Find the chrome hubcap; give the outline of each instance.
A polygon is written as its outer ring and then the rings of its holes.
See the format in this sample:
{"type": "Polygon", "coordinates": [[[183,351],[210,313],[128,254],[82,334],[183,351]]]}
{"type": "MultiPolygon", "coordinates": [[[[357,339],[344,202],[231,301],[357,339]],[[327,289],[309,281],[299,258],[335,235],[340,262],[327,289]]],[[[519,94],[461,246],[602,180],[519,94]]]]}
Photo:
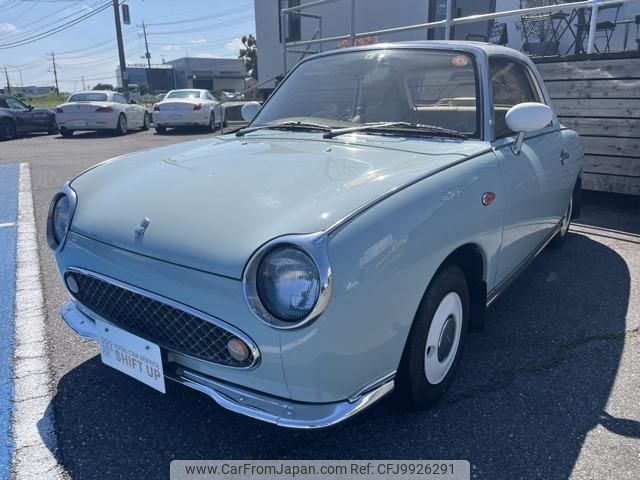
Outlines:
{"type": "Polygon", "coordinates": [[[453,346],[454,341],[455,337],[455,321],[453,316],[449,316],[446,321],[442,329],[440,338],[437,349],[438,361],[442,362],[449,354],[453,346]]]}
{"type": "Polygon", "coordinates": [[[432,384],[438,384],[444,379],[454,362],[459,346],[462,327],[463,314],[461,297],[455,292],[450,292],[441,301],[433,317],[427,337],[424,364],[426,379],[432,384]]]}

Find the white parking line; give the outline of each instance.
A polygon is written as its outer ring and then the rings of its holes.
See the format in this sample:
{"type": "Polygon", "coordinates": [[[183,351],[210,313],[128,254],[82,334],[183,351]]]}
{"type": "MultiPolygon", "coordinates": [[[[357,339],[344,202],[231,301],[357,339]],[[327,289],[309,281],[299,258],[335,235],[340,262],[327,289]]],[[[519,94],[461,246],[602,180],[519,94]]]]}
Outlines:
{"type": "Polygon", "coordinates": [[[24,163],[20,165],[16,258],[15,339],[13,436],[15,445],[14,456],[12,463],[13,476],[16,480],[29,479],[56,479],[62,477],[62,468],[58,465],[53,453],[56,449],[56,438],[53,426],[53,415],[51,406],[52,388],[46,349],[45,316],[38,250],[29,165],[24,163]]]}

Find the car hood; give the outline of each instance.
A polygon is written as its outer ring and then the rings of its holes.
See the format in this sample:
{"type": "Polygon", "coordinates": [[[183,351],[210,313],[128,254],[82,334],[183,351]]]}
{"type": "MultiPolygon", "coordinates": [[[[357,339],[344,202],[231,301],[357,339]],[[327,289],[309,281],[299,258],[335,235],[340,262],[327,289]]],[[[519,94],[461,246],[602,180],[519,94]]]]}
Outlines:
{"type": "Polygon", "coordinates": [[[79,199],[71,230],[77,233],[114,246],[162,260],[233,278],[240,278],[245,264],[254,251],[264,243],[278,236],[322,231],[361,206],[414,179],[487,149],[489,143],[443,139],[411,139],[369,135],[345,136],[326,141],[318,134],[275,132],[254,132],[242,138],[229,136],[191,142],[141,152],[114,159],[86,172],[74,180],[71,185],[79,199]],[[151,220],[143,236],[134,233],[145,217],[151,220]]]}

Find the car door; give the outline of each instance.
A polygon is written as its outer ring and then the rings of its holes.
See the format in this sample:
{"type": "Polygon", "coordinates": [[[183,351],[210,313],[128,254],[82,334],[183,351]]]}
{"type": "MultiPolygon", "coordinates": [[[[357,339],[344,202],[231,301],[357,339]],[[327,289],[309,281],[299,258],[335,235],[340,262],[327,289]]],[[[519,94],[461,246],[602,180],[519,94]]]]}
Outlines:
{"type": "Polygon", "coordinates": [[[15,98],[7,97],[5,101],[8,107],[14,115],[16,122],[17,131],[22,132],[28,132],[41,129],[38,124],[36,114],[24,104],[15,98]]]}
{"type": "Polygon", "coordinates": [[[113,95],[113,101],[119,104],[122,108],[125,113],[127,120],[127,124],[129,128],[134,127],[138,125],[138,121],[136,117],[134,105],[128,103],[126,99],[122,94],[117,93],[113,95]]]}
{"type": "Polygon", "coordinates": [[[502,172],[506,198],[504,215],[503,238],[496,282],[504,280],[541,247],[553,232],[563,213],[557,206],[563,203],[559,197],[565,193],[559,170],[562,164],[560,144],[562,140],[557,120],[539,131],[527,133],[520,152],[516,153],[513,148],[517,135],[506,127],[505,115],[509,108],[523,102],[545,102],[542,92],[528,66],[514,59],[505,57],[491,57],[489,61],[496,137],[494,144],[502,172]]]}

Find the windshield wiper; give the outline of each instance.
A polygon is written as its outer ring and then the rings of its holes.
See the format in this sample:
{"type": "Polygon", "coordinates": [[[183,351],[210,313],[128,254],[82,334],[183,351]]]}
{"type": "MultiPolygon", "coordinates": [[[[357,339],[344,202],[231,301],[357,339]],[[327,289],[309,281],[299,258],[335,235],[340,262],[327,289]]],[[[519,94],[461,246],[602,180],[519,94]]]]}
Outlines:
{"type": "Polygon", "coordinates": [[[285,122],[262,125],[254,127],[250,127],[242,129],[236,132],[236,136],[240,137],[252,132],[264,129],[279,129],[277,128],[292,129],[317,130],[328,132],[326,133],[333,131],[330,126],[306,122],[296,121],[289,121],[285,122]]]}
{"type": "Polygon", "coordinates": [[[406,122],[379,122],[375,123],[368,123],[352,127],[331,130],[322,136],[328,139],[341,135],[355,132],[366,131],[401,131],[416,133],[422,133],[431,135],[451,137],[464,139],[468,138],[468,135],[458,131],[432,125],[406,122]]]}

